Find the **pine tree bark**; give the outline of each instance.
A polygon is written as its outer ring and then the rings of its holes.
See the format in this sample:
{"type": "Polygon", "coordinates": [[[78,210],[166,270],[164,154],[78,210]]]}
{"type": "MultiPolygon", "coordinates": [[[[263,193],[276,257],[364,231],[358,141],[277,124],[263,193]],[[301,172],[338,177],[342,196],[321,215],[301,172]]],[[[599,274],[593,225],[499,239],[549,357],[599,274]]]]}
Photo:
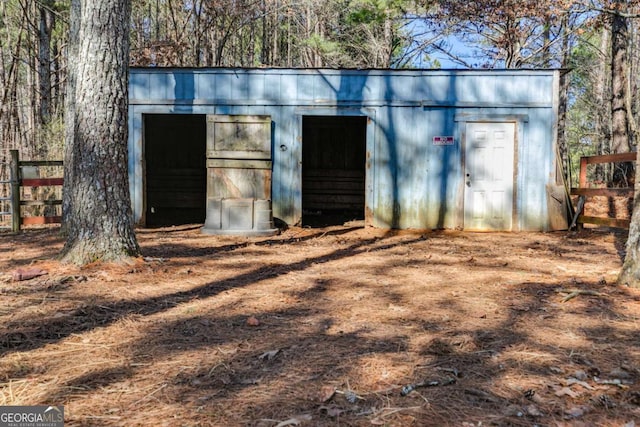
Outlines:
{"type": "MultiPolygon", "coordinates": [[[[617,280],[618,285],[628,286],[636,288],[640,288],[640,185],[636,185],[635,190],[632,214],[626,246],[626,253],[621,272],[617,280]]],[[[636,172],[640,166],[640,155],[636,163],[636,172]]]]}
{"type": "Polygon", "coordinates": [[[70,61],[66,117],[65,176],[63,195],[63,221],[67,239],[63,251],[63,261],[80,264],[98,261],[123,261],[140,254],[134,230],[128,183],[127,160],[127,145],[129,30],[130,0],[71,0],[69,53],[70,61]]]}
{"type": "MultiPolygon", "coordinates": [[[[629,35],[627,18],[615,13],[612,18],[612,146],[613,152],[631,152],[629,119],[627,105],[627,91],[629,87],[627,79],[628,64],[627,60],[629,35]]],[[[617,281],[619,285],[623,285],[640,288],[640,185],[635,185],[635,190],[632,214],[626,247],[626,254],[622,269],[617,281]]],[[[636,163],[636,172],[640,163],[640,155],[636,163]]]]}
{"type": "Polygon", "coordinates": [[[43,0],[39,5],[39,11],[40,17],[38,39],[38,66],[40,105],[39,112],[40,121],[43,125],[49,123],[51,116],[51,106],[52,102],[51,97],[51,39],[55,18],[52,8],[54,7],[53,0],[43,0]]]}
{"type": "MultiPolygon", "coordinates": [[[[603,55],[599,55],[594,70],[597,76],[594,80],[595,105],[599,110],[595,112],[594,133],[598,139],[595,144],[596,148],[596,154],[609,154],[611,145],[611,103],[606,102],[606,95],[609,91],[610,87],[610,77],[607,76],[606,71],[607,57],[603,55]]],[[[610,165],[604,164],[596,164],[594,179],[599,182],[609,182],[611,176],[610,169],[610,165]]],[[[609,27],[605,25],[602,29],[600,40],[600,47],[599,52],[607,52],[610,48],[610,39],[611,32],[609,27]]]]}
{"type": "Polygon", "coordinates": [[[627,111],[626,107],[628,82],[627,83],[628,61],[628,45],[629,35],[627,18],[615,12],[612,16],[612,63],[611,67],[612,85],[611,112],[612,110],[612,151],[615,153],[623,153],[631,151],[627,111]]]}

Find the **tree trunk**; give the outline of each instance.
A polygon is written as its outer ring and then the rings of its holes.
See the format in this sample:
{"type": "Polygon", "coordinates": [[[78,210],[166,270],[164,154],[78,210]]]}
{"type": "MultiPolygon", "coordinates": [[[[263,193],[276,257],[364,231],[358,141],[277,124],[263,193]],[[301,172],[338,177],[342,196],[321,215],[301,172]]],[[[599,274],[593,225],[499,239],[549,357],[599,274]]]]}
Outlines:
{"type": "Polygon", "coordinates": [[[52,9],[54,5],[52,0],[44,0],[39,4],[40,14],[38,44],[39,48],[38,57],[38,67],[39,83],[40,101],[39,116],[41,124],[48,124],[51,118],[51,38],[54,22],[54,15],[52,9]]]}
{"type": "Polygon", "coordinates": [[[58,45],[56,41],[52,46],[52,77],[51,98],[52,100],[51,107],[55,115],[60,111],[61,106],[64,105],[64,92],[61,88],[62,73],[58,45]]]}
{"type": "MultiPolygon", "coordinates": [[[[570,183],[570,175],[569,150],[567,142],[567,117],[568,95],[570,83],[569,80],[568,72],[561,71],[559,86],[558,113],[557,140],[558,145],[558,149],[560,156],[559,162],[560,160],[562,167],[562,172],[566,183],[570,183]]],[[[563,66],[565,65],[565,61],[563,59],[563,66]]]]}
{"type": "Polygon", "coordinates": [[[80,264],[96,261],[121,261],[140,254],[134,231],[128,184],[127,159],[128,73],[130,0],[109,0],[93,1],[71,0],[70,24],[71,23],[69,48],[70,62],[66,119],[65,172],[63,209],[64,225],[67,239],[63,252],[63,261],[80,264]]]}
{"type": "MultiPolygon", "coordinates": [[[[605,94],[608,93],[610,80],[606,73],[608,57],[605,53],[609,51],[610,36],[611,32],[609,27],[605,26],[602,30],[600,44],[598,61],[594,69],[598,76],[594,79],[595,104],[599,110],[595,112],[594,133],[598,139],[596,141],[596,154],[601,155],[610,153],[611,141],[611,116],[610,103],[607,103],[605,94]]],[[[596,164],[594,179],[602,183],[609,182],[611,178],[610,165],[604,164],[596,164]]]]}
{"type": "MultiPolygon", "coordinates": [[[[618,285],[631,286],[629,287],[640,288],[640,185],[636,185],[635,190],[632,215],[630,222],[630,226],[626,246],[626,253],[621,272],[617,280],[618,285]]],[[[640,155],[636,162],[636,171],[640,165],[640,155]]]]}
{"type": "Polygon", "coordinates": [[[261,0],[260,6],[261,10],[261,45],[260,66],[263,66],[268,63],[268,48],[269,44],[267,34],[268,33],[267,26],[267,20],[268,20],[265,0],[261,0]]]}
{"type": "MultiPolygon", "coordinates": [[[[626,247],[626,253],[621,272],[618,278],[618,284],[640,288],[640,186],[636,182],[632,214],[626,247]]],[[[616,14],[613,18],[612,31],[612,44],[618,44],[624,51],[625,55],[618,59],[619,52],[614,48],[612,52],[614,65],[611,71],[627,73],[627,45],[629,40],[628,23],[626,18],[616,14]]],[[[624,127],[616,122],[616,112],[621,118],[624,114],[625,120],[633,120],[626,114],[630,113],[627,103],[626,92],[629,87],[626,79],[621,81],[613,74],[613,98],[616,103],[612,105],[614,117],[613,125],[614,141],[617,133],[622,131],[629,132],[629,127],[626,121],[624,127]]],[[[640,156],[636,161],[636,172],[640,163],[640,156]]],[[[629,145],[629,137],[627,132],[626,139],[629,145]]]]}
{"type": "Polygon", "coordinates": [[[627,78],[628,58],[627,45],[629,36],[627,18],[615,12],[612,16],[612,63],[611,67],[612,85],[611,107],[612,111],[612,149],[613,153],[622,153],[631,151],[629,136],[629,131],[626,101],[627,100],[626,93],[628,87],[627,78]]]}

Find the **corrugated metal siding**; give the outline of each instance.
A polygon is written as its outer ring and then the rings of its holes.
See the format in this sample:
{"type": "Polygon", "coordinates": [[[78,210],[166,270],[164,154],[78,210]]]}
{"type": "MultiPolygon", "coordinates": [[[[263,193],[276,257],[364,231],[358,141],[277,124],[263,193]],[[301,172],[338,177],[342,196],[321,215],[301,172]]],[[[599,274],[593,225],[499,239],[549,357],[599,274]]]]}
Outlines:
{"type": "Polygon", "coordinates": [[[517,120],[516,225],[520,230],[544,230],[548,228],[546,186],[553,175],[556,113],[553,90],[558,71],[439,71],[228,69],[134,69],[130,73],[130,107],[129,168],[134,212],[138,221],[143,211],[143,166],[142,114],[150,113],[270,115],[273,122],[273,172],[272,195],[274,216],[292,224],[301,220],[302,115],[363,115],[369,118],[367,129],[367,208],[371,213],[372,225],[383,227],[412,228],[454,228],[462,225],[461,207],[463,186],[461,129],[465,120],[517,120]],[[434,146],[432,136],[455,136],[456,145],[434,146]]]}

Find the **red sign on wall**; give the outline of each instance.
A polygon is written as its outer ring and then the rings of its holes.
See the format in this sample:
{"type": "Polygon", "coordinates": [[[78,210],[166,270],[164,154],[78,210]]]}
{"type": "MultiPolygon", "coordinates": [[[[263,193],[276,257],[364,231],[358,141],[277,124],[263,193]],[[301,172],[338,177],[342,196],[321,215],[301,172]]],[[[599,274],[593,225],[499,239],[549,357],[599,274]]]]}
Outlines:
{"type": "Polygon", "coordinates": [[[433,139],[433,145],[454,145],[455,141],[453,136],[434,136],[433,139]]]}

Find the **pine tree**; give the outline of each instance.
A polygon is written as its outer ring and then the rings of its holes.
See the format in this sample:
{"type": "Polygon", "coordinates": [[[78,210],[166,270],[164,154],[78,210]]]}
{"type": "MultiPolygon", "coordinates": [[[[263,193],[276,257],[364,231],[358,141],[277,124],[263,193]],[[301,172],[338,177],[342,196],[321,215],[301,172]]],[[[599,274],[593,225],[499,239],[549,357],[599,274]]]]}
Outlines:
{"type": "Polygon", "coordinates": [[[84,264],[95,261],[121,261],[140,253],[134,231],[128,184],[127,157],[127,144],[129,33],[130,0],[97,0],[91,1],[73,0],[71,4],[69,56],[70,60],[66,121],[65,171],[63,209],[63,224],[67,239],[62,258],[69,263],[84,264]]]}

